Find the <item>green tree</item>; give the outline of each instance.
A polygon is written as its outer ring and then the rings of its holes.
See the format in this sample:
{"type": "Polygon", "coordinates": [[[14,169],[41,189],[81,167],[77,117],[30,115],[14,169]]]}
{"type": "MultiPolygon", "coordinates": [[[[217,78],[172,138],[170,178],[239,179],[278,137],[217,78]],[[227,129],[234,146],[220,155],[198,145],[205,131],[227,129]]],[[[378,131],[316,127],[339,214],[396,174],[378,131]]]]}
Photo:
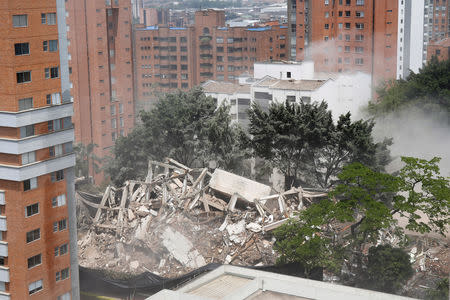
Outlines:
{"type": "Polygon", "coordinates": [[[86,145],[79,143],[74,146],[74,150],[76,158],[75,173],[76,171],[77,176],[82,176],[86,178],[89,178],[90,173],[91,169],[94,173],[100,173],[100,165],[102,161],[99,157],[95,155],[94,150],[99,145],[92,143],[86,145]]]}
{"type": "Polygon", "coordinates": [[[425,111],[438,112],[443,109],[450,113],[450,60],[443,61],[439,61],[434,56],[431,61],[426,64],[417,74],[411,73],[406,79],[396,80],[392,80],[385,83],[377,89],[378,100],[369,104],[369,111],[373,114],[382,114],[388,112],[395,112],[409,106],[419,107],[425,111]]]}
{"type": "Polygon", "coordinates": [[[119,138],[114,148],[114,158],[109,161],[107,170],[115,184],[120,184],[125,180],[131,178],[143,178],[147,171],[148,158],[161,161],[168,157],[172,158],[186,165],[193,167],[200,167],[207,166],[210,161],[215,161],[217,166],[225,169],[232,170],[239,167],[241,161],[246,153],[240,150],[239,137],[241,130],[237,125],[232,124],[228,106],[223,105],[218,107],[214,99],[205,95],[201,88],[195,88],[188,92],[178,92],[162,96],[150,112],[141,112],[142,125],[138,126],[126,137],[119,138]]]}
{"type": "Polygon", "coordinates": [[[294,104],[286,103],[284,104],[272,104],[267,113],[258,106],[254,104],[249,112],[250,125],[249,132],[252,136],[250,144],[254,154],[267,160],[272,166],[277,168],[284,174],[286,188],[289,188],[299,180],[313,186],[318,187],[328,188],[334,185],[338,174],[346,164],[357,161],[383,171],[385,166],[390,160],[389,152],[387,148],[391,143],[390,139],[376,144],[372,138],[373,122],[360,120],[352,123],[350,113],[340,116],[337,125],[333,123],[332,115],[325,102],[309,104],[304,103],[294,104]]]}
{"type": "MultiPolygon", "coordinates": [[[[397,175],[385,174],[371,169],[359,163],[353,163],[344,167],[342,172],[338,176],[340,182],[330,194],[329,198],[312,205],[300,213],[295,227],[282,226],[276,231],[283,232],[283,236],[288,237],[294,235],[299,237],[292,246],[298,248],[297,252],[314,251],[303,234],[298,235],[296,231],[307,232],[312,231],[323,240],[325,247],[331,251],[330,258],[336,258],[331,249],[342,249],[357,265],[357,271],[361,273],[363,261],[362,247],[369,242],[376,242],[382,230],[388,230],[402,238],[404,230],[397,224],[396,213],[407,218],[406,228],[418,232],[437,232],[444,234],[447,226],[450,222],[449,212],[450,204],[450,185],[449,180],[439,175],[438,158],[427,160],[408,157],[401,157],[405,165],[397,175]],[[349,234],[342,228],[341,224],[348,224],[349,234]],[[419,216],[425,216],[429,220],[423,221],[419,216]]],[[[289,256],[284,247],[279,248],[281,256],[287,257],[289,261],[308,262],[302,261],[302,257],[289,256]]],[[[275,243],[282,246],[285,238],[281,238],[275,243]]]]}
{"type": "Polygon", "coordinates": [[[398,291],[414,273],[414,271],[411,264],[409,255],[399,248],[394,248],[389,245],[378,245],[380,246],[370,248],[368,256],[367,271],[368,279],[366,283],[368,288],[383,292],[394,293],[398,291]]]}
{"type": "Polygon", "coordinates": [[[435,288],[433,289],[428,290],[427,294],[425,298],[427,300],[448,300],[449,298],[449,278],[447,277],[448,278],[443,278],[439,280],[435,288]]]}
{"type": "Polygon", "coordinates": [[[255,155],[263,158],[269,161],[272,167],[276,167],[284,174],[286,188],[296,183],[303,162],[306,157],[307,148],[320,148],[325,144],[333,125],[331,112],[327,108],[326,102],[307,104],[302,102],[299,104],[285,102],[285,104],[274,103],[269,107],[269,111],[265,112],[262,108],[254,103],[248,113],[250,121],[249,132],[252,136],[250,144],[255,155]]]}

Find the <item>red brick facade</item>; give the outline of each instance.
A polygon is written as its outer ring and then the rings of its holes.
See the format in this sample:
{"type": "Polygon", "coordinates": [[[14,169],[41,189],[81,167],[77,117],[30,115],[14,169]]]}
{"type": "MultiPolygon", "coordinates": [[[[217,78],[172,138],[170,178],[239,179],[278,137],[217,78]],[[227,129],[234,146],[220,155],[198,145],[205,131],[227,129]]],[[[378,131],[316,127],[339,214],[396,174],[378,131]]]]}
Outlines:
{"type": "Polygon", "coordinates": [[[224,11],[206,10],[196,12],[194,25],[183,28],[161,26],[137,26],[134,32],[136,47],[135,51],[136,71],[136,97],[140,103],[151,101],[158,92],[165,92],[177,89],[187,90],[208,80],[230,81],[235,82],[239,75],[245,72],[253,73],[253,63],[257,61],[282,60],[287,59],[287,49],[286,45],[287,27],[278,25],[249,28],[245,27],[225,27],[225,18],[224,11]]]}
{"type": "MultiPolygon", "coordinates": [[[[72,125],[62,128],[49,127],[55,121],[47,118],[45,122],[37,122],[34,117],[39,114],[41,119],[51,109],[71,108],[70,101],[54,104],[49,104],[47,96],[54,93],[61,94],[61,88],[60,41],[58,37],[57,9],[55,0],[8,0],[0,2],[0,16],[2,20],[0,46],[0,66],[3,71],[0,77],[0,123],[7,118],[13,118],[17,124],[21,123],[35,129],[25,136],[20,136],[24,126],[12,124],[0,124],[0,165],[0,208],[0,218],[5,224],[0,233],[1,248],[7,247],[7,256],[0,254],[0,270],[1,276],[0,293],[3,300],[8,295],[12,300],[35,299],[55,299],[64,294],[70,297],[71,285],[69,238],[68,202],[69,198],[66,181],[67,169],[61,168],[58,179],[53,181],[50,173],[31,174],[37,179],[34,186],[27,191],[28,180],[13,179],[17,176],[28,177],[26,169],[35,166],[47,166],[58,160],[58,155],[50,156],[51,150],[49,146],[35,146],[53,143],[48,141],[56,132],[71,131],[72,125]],[[52,206],[52,199],[60,195],[65,195],[65,204],[60,206],[52,206]],[[38,229],[41,235],[33,241],[27,241],[27,232],[38,229]],[[66,228],[53,232],[54,221],[66,220],[66,228]],[[61,255],[55,255],[55,249],[63,245],[67,246],[61,255]],[[21,153],[22,145],[28,141],[30,145],[26,153],[21,153]],[[57,277],[61,270],[67,270],[68,277],[57,277]],[[29,76],[24,79],[19,74],[24,71],[30,71],[29,76]],[[35,205],[35,210],[28,215],[27,206],[35,205]],[[29,259],[35,256],[41,258],[30,265],[29,259]],[[5,272],[9,272],[9,282],[3,282],[5,272]],[[27,154],[33,155],[33,159],[23,160],[27,154]],[[29,105],[22,107],[27,98],[29,105]],[[15,147],[10,147],[11,143],[15,143],[15,147]],[[35,143],[38,138],[41,142],[35,143]]],[[[71,156],[71,147],[59,157],[71,156]]]]}
{"type": "MultiPolygon", "coordinates": [[[[72,57],[71,66],[72,70],[71,81],[73,85],[75,136],[77,142],[81,142],[86,145],[92,143],[98,145],[94,151],[97,157],[104,158],[110,155],[110,150],[117,138],[130,132],[134,125],[133,77],[132,44],[132,13],[130,0],[113,0],[109,1],[101,0],[91,1],[67,1],[68,18],[67,22],[70,29],[68,35],[70,43],[69,48],[72,57]]],[[[100,173],[94,176],[97,183],[101,183],[104,175],[100,173]]]]}

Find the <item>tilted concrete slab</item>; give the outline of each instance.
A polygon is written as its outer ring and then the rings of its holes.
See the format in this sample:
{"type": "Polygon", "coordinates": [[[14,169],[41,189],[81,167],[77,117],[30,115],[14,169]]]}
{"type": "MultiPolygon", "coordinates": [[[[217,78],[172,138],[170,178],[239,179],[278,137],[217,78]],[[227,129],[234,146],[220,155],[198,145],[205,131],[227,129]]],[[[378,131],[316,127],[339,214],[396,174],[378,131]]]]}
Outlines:
{"type": "Polygon", "coordinates": [[[268,196],[271,194],[271,187],[267,185],[257,182],[235,174],[220,169],[216,169],[212,175],[209,185],[212,189],[231,197],[234,193],[238,194],[240,199],[250,201],[248,202],[253,202],[253,200],[268,196]]]}

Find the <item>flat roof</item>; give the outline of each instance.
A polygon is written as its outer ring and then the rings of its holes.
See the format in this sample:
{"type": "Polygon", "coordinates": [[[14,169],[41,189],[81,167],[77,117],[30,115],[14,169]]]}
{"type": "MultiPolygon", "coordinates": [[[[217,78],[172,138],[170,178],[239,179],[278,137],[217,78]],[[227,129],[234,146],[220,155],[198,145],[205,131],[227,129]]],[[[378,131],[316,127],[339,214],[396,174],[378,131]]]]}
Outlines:
{"type": "Polygon", "coordinates": [[[226,82],[222,82],[210,80],[210,81],[205,82],[203,85],[204,92],[209,93],[214,93],[233,94],[237,93],[250,94],[250,85],[242,85],[234,83],[226,82]]]}
{"type": "Polygon", "coordinates": [[[361,289],[335,284],[284,275],[247,268],[228,265],[222,265],[216,269],[197,278],[189,282],[184,286],[175,291],[167,290],[163,290],[146,299],[149,300],[177,299],[190,300],[227,299],[242,300],[256,299],[287,300],[358,300],[362,299],[367,300],[406,300],[410,298],[368,290],[361,289]]]}
{"type": "Polygon", "coordinates": [[[274,89],[286,90],[307,91],[311,91],[315,90],[319,88],[326,83],[327,80],[318,79],[314,80],[285,80],[277,79],[267,76],[262,78],[259,82],[255,83],[254,86],[259,87],[266,87],[274,89]]]}

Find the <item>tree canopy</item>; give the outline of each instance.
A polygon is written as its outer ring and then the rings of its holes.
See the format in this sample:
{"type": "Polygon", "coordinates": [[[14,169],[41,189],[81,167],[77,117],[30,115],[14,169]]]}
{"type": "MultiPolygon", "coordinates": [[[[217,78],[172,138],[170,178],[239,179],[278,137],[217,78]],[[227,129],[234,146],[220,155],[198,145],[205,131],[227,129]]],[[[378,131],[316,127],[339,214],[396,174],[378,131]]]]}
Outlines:
{"type": "Polygon", "coordinates": [[[398,224],[396,214],[406,218],[406,229],[418,232],[436,232],[444,234],[446,227],[450,222],[449,212],[450,206],[450,181],[439,174],[438,159],[426,160],[409,157],[402,157],[404,167],[395,175],[375,171],[359,163],[353,163],[344,167],[343,171],[339,175],[339,183],[326,199],[312,205],[303,211],[289,223],[278,228],[275,232],[277,238],[276,247],[280,254],[282,261],[291,262],[298,262],[315,267],[320,264],[325,267],[327,262],[350,255],[356,257],[357,265],[361,267],[361,258],[362,246],[369,242],[376,242],[382,232],[387,230],[403,238],[403,230],[398,224]],[[302,253],[314,253],[318,245],[327,251],[317,255],[325,254],[329,257],[319,257],[317,261],[308,260],[302,253]],[[336,256],[335,249],[339,250],[336,256]]]}
{"type": "Polygon", "coordinates": [[[411,73],[406,79],[395,80],[385,83],[377,89],[378,97],[377,101],[369,103],[369,111],[373,114],[380,114],[388,112],[394,112],[406,107],[411,106],[418,107],[426,111],[438,111],[443,109],[450,113],[450,60],[443,61],[439,61],[434,57],[417,73],[411,73]]]}
{"type": "Polygon", "coordinates": [[[239,144],[241,131],[239,127],[231,123],[231,118],[228,107],[224,105],[218,107],[214,99],[205,95],[201,88],[195,88],[188,92],[178,92],[161,97],[150,112],[140,112],[142,124],[138,126],[126,137],[122,137],[118,139],[114,148],[114,158],[109,161],[107,171],[115,183],[120,184],[125,180],[131,178],[145,177],[148,159],[161,160],[170,157],[184,164],[192,167],[208,165],[209,161],[215,161],[217,166],[230,170],[239,168],[244,155],[239,144]]]}
{"type": "Polygon", "coordinates": [[[391,143],[388,139],[381,143],[374,142],[372,135],[374,122],[361,120],[352,122],[350,113],[340,116],[336,124],[333,121],[332,115],[325,101],[318,103],[309,104],[302,102],[298,104],[294,103],[272,104],[267,112],[254,103],[249,112],[250,125],[249,132],[251,136],[249,143],[255,155],[263,158],[270,162],[271,166],[279,169],[284,175],[286,180],[285,184],[287,189],[299,180],[316,187],[328,188],[334,184],[338,174],[345,164],[357,161],[382,170],[389,161],[389,152],[386,147],[391,143]]]}

